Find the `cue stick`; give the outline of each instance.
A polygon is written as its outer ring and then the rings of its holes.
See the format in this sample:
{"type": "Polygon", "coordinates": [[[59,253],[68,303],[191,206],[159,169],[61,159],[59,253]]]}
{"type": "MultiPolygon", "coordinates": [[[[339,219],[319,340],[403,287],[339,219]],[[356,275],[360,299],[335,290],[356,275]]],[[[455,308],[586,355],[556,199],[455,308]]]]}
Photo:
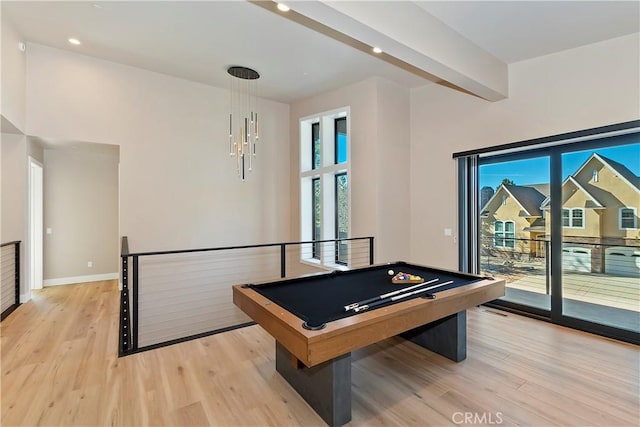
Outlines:
{"type": "Polygon", "coordinates": [[[392,302],[414,295],[433,289],[453,283],[453,281],[448,281],[441,284],[436,285],[414,291],[399,295],[387,298],[371,303],[367,305],[364,305],[354,308],[354,311],[357,313],[380,305],[388,302],[392,302]]]}
{"type": "Polygon", "coordinates": [[[351,310],[361,305],[367,304],[376,301],[411,290],[415,289],[424,285],[427,285],[438,281],[440,279],[436,278],[429,281],[426,281],[410,287],[404,288],[374,297],[360,301],[344,306],[346,312],[347,311],[351,310]]]}

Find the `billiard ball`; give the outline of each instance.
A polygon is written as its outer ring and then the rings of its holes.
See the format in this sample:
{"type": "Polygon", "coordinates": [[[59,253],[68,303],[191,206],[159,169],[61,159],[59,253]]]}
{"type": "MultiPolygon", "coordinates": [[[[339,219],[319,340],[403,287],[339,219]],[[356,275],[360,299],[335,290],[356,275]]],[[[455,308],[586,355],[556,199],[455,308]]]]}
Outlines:
{"type": "Polygon", "coordinates": [[[388,269],[388,274],[389,276],[393,276],[394,275],[394,271],[390,269],[389,271],[388,269]]]}

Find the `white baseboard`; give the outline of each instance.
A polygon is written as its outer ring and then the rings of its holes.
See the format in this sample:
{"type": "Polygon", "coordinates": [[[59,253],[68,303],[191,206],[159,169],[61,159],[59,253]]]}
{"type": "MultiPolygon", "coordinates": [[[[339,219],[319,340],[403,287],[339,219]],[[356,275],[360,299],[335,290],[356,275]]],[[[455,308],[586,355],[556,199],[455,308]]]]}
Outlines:
{"type": "Polygon", "coordinates": [[[109,280],[119,279],[119,273],[111,273],[94,275],[80,276],[61,278],[52,279],[48,279],[43,281],[43,286],[47,287],[52,286],[66,285],[71,284],[89,282],[109,280]]]}

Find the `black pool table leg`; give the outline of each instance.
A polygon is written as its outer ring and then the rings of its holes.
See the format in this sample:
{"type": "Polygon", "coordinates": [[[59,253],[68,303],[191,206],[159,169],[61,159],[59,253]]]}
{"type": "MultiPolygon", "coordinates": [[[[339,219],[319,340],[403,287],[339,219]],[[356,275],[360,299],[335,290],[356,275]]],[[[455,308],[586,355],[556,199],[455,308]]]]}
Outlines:
{"type": "Polygon", "coordinates": [[[404,332],[401,336],[417,344],[456,362],[460,362],[466,358],[466,345],[467,341],[466,326],[466,310],[414,329],[404,332]]]}
{"type": "Polygon", "coordinates": [[[341,426],[351,420],[351,357],[350,353],[338,357],[310,368],[304,366],[300,367],[295,366],[291,361],[296,359],[281,344],[276,341],[276,369],[320,416],[329,426],[341,426]]]}

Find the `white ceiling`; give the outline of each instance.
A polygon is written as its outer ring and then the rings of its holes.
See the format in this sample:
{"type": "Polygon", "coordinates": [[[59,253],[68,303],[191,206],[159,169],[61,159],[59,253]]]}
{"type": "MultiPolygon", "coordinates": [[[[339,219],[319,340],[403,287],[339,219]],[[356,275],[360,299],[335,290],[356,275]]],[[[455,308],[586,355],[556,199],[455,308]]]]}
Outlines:
{"type": "MultiPolygon", "coordinates": [[[[410,88],[428,84],[428,80],[296,23],[266,9],[244,1],[220,1],[172,2],[154,1],[132,2],[58,2],[54,1],[36,2],[2,0],[2,19],[9,19],[26,41],[47,45],[219,87],[228,87],[227,66],[242,65],[256,69],[261,75],[259,89],[262,96],[283,102],[290,102],[374,76],[384,77],[410,88]],[[73,36],[82,41],[82,46],[72,46],[66,40],[73,36]]],[[[415,2],[421,7],[482,48],[508,63],[542,55],[640,31],[638,2],[583,1],[543,2],[452,2],[415,2]]]]}
{"type": "Polygon", "coordinates": [[[422,8],[485,50],[508,64],[638,32],[640,31],[640,1],[601,1],[575,0],[573,1],[447,1],[415,2],[422,8]]]}

